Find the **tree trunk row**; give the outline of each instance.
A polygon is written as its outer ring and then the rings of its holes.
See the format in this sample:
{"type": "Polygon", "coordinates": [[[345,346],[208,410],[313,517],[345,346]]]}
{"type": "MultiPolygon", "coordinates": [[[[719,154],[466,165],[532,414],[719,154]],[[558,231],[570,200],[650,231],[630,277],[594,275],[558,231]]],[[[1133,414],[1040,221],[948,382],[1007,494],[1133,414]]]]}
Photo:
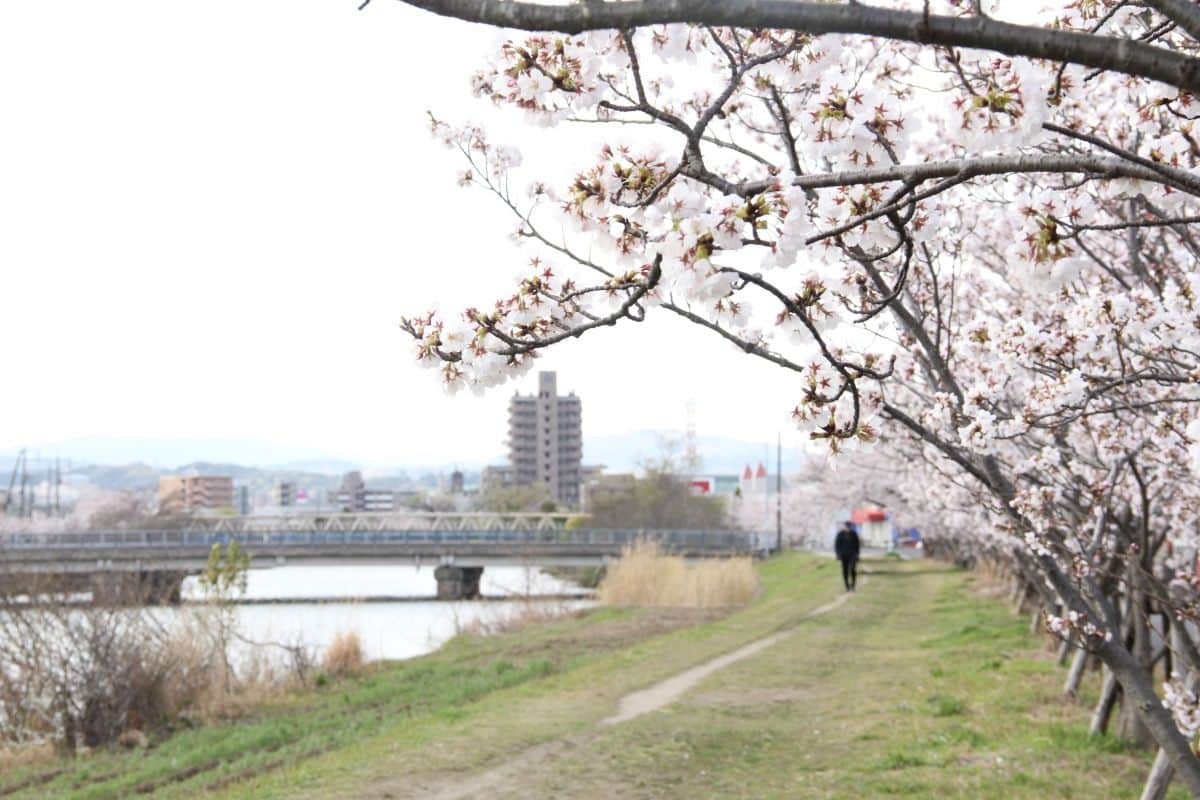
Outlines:
{"type": "MultiPolygon", "coordinates": [[[[1121,590],[1112,585],[1114,612],[1119,623],[1119,634],[1089,652],[1073,637],[1057,643],[1056,660],[1062,666],[1068,665],[1063,687],[1065,697],[1076,698],[1090,665],[1102,664],[1100,693],[1089,721],[1089,734],[1099,736],[1111,734],[1140,747],[1159,745],[1140,800],[1162,800],[1175,777],[1179,777],[1193,797],[1200,798],[1200,762],[1158,696],[1151,677],[1159,660],[1176,678],[1183,660],[1177,640],[1180,626],[1143,589],[1133,566],[1129,565],[1121,590]]],[[[974,557],[977,568],[1008,587],[1008,601],[1015,614],[1031,613],[1030,632],[1037,632],[1048,614],[1059,614],[1063,605],[1053,601],[1018,569],[1007,569],[992,559],[974,557]]],[[[1196,672],[1185,670],[1192,689],[1200,688],[1196,672]]]]}

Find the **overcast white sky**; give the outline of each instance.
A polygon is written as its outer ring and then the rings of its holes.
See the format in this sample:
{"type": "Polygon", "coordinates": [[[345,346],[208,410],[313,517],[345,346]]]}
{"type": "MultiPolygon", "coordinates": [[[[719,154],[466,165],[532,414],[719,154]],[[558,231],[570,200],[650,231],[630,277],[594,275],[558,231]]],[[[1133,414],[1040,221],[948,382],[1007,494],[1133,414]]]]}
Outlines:
{"type": "MultiPolygon", "coordinates": [[[[0,371],[0,449],[85,436],[254,438],[374,463],[444,462],[499,452],[509,386],[485,396],[446,398],[433,374],[416,368],[397,320],[434,302],[450,308],[493,300],[528,256],[507,241],[511,223],[491,201],[453,185],[460,163],[426,135],[425,109],[450,119],[489,120],[494,112],[471,97],[467,81],[497,34],[380,0],[358,13],[355,0],[140,0],[0,2],[0,329],[5,351],[0,371]]],[[[560,386],[583,396],[586,437],[652,428],[681,428],[687,399],[694,398],[699,432],[763,440],[788,427],[789,376],[740,355],[680,321],[661,320],[597,333],[546,353],[543,368],[559,370],[560,386]]],[[[552,131],[538,149],[562,176],[585,155],[552,131]]],[[[496,124],[525,145],[544,134],[503,118],[496,124]]]]}

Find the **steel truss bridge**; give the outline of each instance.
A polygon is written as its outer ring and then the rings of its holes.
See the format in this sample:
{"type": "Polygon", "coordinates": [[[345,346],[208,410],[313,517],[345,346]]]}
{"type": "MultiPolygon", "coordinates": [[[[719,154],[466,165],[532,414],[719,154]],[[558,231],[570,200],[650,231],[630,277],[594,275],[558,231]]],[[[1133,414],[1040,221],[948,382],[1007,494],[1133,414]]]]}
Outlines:
{"type": "Polygon", "coordinates": [[[623,549],[640,540],[656,542],[667,552],[693,557],[755,554],[766,537],[751,532],[726,530],[601,529],[578,526],[587,518],[576,514],[386,512],[349,514],[342,513],[268,517],[196,517],[172,528],[106,531],[14,532],[0,534],[0,573],[96,574],[114,572],[196,572],[203,568],[213,546],[238,542],[250,556],[253,568],[293,564],[405,563],[480,568],[493,565],[580,566],[601,564],[618,557],[623,549]]]}

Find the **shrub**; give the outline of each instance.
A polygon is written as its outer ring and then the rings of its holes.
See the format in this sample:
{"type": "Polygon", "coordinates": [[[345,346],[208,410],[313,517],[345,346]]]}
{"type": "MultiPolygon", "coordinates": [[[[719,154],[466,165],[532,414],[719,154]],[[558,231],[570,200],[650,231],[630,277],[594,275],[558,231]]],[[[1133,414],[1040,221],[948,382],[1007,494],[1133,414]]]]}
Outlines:
{"type": "Polygon", "coordinates": [[[359,673],[364,667],[366,660],[360,637],[356,631],[337,633],[325,652],[322,661],[323,671],[331,677],[343,677],[359,673]]]}
{"type": "MultiPolygon", "coordinates": [[[[130,740],[176,720],[214,720],[238,716],[271,700],[289,687],[304,683],[309,662],[304,647],[266,643],[290,655],[290,664],[268,656],[267,645],[248,642],[237,634],[229,603],[169,614],[135,603],[126,606],[80,601],[73,584],[60,578],[14,581],[0,572],[0,752],[25,752],[50,743],[67,752],[130,740]],[[230,659],[229,643],[234,639],[250,646],[236,665],[230,659]]],[[[351,647],[343,644],[342,664],[352,664],[351,647]]]]}
{"type": "Polygon", "coordinates": [[[126,728],[161,724],[171,713],[167,687],[174,669],[174,657],[166,646],[165,632],[153,615],[143,610],[121,610],[92,606],[80,608],[43,603],[24,607],[5,605],[0,614],[0,737],[16,745],[52,740],[69,753],[81,745],[91,747],[112,743],[126,728]]]}

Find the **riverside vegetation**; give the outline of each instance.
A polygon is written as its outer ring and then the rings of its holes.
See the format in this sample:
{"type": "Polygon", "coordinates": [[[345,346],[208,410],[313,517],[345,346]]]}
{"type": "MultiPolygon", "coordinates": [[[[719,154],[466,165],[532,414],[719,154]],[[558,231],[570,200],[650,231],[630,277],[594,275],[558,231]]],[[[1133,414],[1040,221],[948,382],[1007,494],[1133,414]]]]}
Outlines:
{"type": "Polygon", "coordinates": [[[598,587],[598,600],[605,605],[623,606],[707,608],[727,608],[744,605],[758,589],[758,575],[750,558],[705,559],[689,564],[681,557],[666,554],[656,542],[642,542],[625,549],[620,560],[610,568],[598,587]]]}
{"type": "Polygon", "coordinates": [[[238,628],[234,602],[245,589],[248,558],[235,542],[224,549],[215,545],[198,583],[206,605],[169,614],[149,605],[137,587],[97,602],[85,602],[58,578],[3,581],[8,590],[0,594],[0,769],[53,752],[69,757],[115,744],[143,748],[174,730],[241,717],[284,696],[361,671],[364,661],[362,644],[356,632],[342,632],[319,659],[313,649],[300,644],[249,642],[238,628]]]}
{"type": "Polygon", "coordinates": [[[84,758],[13,767],[0,780],[0,797],[118,798],[136,793],[159,797],[391,797],[448,796],[484,776],[492,796],[763,797],[1031,797],[1127,796],[1137,791],[1151,756],[1110,736],[1088,737],[1085,704],[1095,697],[1097,680],[1085,680],[1079,702],[1062,699],[1062,671],[1022,618],[976,590],[977,577],[936,563],[867,562],[859,592],[844,605],[818,618],[806,613],[839,595],[835,563],[793,553],[756,566],[762,588],[746,606],[734,611],[608,607],[494,636],[459,636],[436,653],[406,662],[370,664],[356,677],[276,698],[248,716],[154,738],[144,751],[103,750],[84,758]],[[711,676],[670,707],[616,726],[597,727],[621,697],[774,632],[791,629],[794,635],[711,676]]]}

